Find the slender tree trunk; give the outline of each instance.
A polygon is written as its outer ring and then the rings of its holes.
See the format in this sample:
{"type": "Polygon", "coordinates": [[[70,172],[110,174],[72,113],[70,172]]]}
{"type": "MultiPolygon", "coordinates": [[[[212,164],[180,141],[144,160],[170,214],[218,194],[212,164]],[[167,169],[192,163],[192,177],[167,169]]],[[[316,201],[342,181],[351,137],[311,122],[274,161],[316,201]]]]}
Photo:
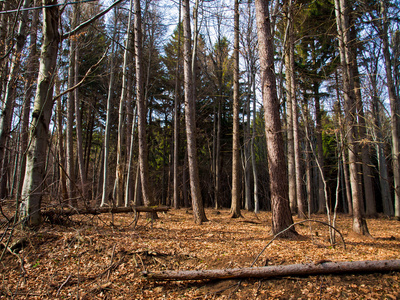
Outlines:
{"type": "Polygon", "coordinates": [[[293,125],[293,99],[292,88],[294,76],[292,76],[291,56],[291,37],[293,30],[293,26],[291,18],[292,12],[291,14],[292,4],[290,0],[285,2],[285,9],[287,37],[286,36],[285,55],[284,55],[286,74],[286,107],[287,141],[287,151],[288,173],[288,177],[289,197],[291,212],[295,213],[297,208],[296,193],[296,180],[295,157],[294,148],[293,125]]]}
{"type": "Polygon", "coordinates": [[[379,178],[381,193],[383,209],[384,214],[391,216],[394,214],[393,204],[390,192],[389,180],[387,164],[383,147],[384,140],[382,135],[381,128],[381,120],[379,112],[381,111],[380,107],[380,103],[378,95],[377,77],[378,71],[372,72],[374,73],[369,72],[370,81],[372,86],[372,109],[374,120],[374,133],[376,137],[376,142],[375,144],[377,159],[378,157],[379,178]]]}
{"type": "MultiPolygon", "coordinates": [[[[315,103],[316,132],[317,152],[317,160],[323,171],[324,169],[323,147],[322,138],[322,122],[320,106],[319,84],[316,82],[313,83],[313,88],[315,103]]],[[[318,213],[324,213],[326,209],[326,202],[324,190],[324,185],[322,175],[318,170],[317,174],[318,180],[318,213]]]]}
{"type": "Polygon", "coordinates": [[[231,214],[232,218],[237,218],[241,216],[240,209],[240,185],[239,181],[240,163],[240,147],[239,124],[239,0],[235,0],[235,11],[234,32],[233,57],[234,61],[233,72],[233,120],[232,155],[232,193],[231,214]]]}
{"type": "MultiPolygon", "coordinates": [[[[65,157],[65,152],[63,138],[64,137],[63,130],[63,118],[62,116],[63,112],[62,108],[61,97],[57,97],[57,130],[58,138],[59,160],[60,183],[60,196],[62,200],[63,203],[68,197],[68,195],[66,182],[67,178],[66,179],[65,157]]],[[[58,79],[57,89],[59,89],[59,81],[58,79]]]]}
{"type": "Polygon", "coordinates": [[[399,103],[400,101],[396,92],[392,72],[392,66],[390,54],[388,32],[388,26],[389,22],[387,16],[387,9],[388,3],[383,0],[380,1],[382,22],[378,27],[380,31],[380,35],[382,42],[384,58],[385,62],[386,80],[390,103],[391,113],[392,144],[392,159],[394,183],[394,194],[395,198],[394,205],[394,215],[400,219],[400,176],[399,153],[400,149],[399,130],[399,116],[400,112],[399,103]]]}
{"type": "MultiPolygon", "coordinates": [[[[179,162],[179,147],[180,115],[180,93],[181,95],[180,86],[180,67],[181,33],[180,26],[178,26],[178,35],[177,58],[175,74],[175,87],[174,110],[174,134],[173,164],[173,206],[175,209],[179,208],[180,199],[179,194],[179,184],[178,180],[179,162]]],[[[178,24],[181,24],[181,0],[179,0],[179,4],[178,9],[179,13],[178,24]]]]}
{"type": "MultiPolygon", "coordinates": [[[[372,177],[372,172],[370,167],[371,163],[369,152],[369,143],[367,141],[366,126],[366,122],[364,114],[362,95],[361,89],[360,76],[358,68],[358,64],[357,59],[353,59],[351,66],[354,76],[355,96],[358,118],[359,125],[358,130],[361,150],[362,170],[363,171],[359,173],[363,180],[360,180],[360,185],[363,181],[364,194],[366,206],[365,212],[367,216],[374,216],[377,214],[376,207],[375,195],[373,187],[372,177]]],[[[355,27],[352,27],[350,31],[350,36],[353,43],[352,50],[353,57],[357,58],[357,53],[358,51],[356,31],[355,27]]],[[[361,188],[362,191],[362,185],[361,188]]]]}
{"type": "Polygon", "coordinates": [[[135,135],[136,125],[137,110],[137,106],[135,104],[132,122],[131,137],[130,135],[129,159],[127,169],[127,174],[125,190],[125,207],[129,206],[130,199],[132,199],[132,188],[130,187],[132,182],[131,178],[134,176],[132,176],[133,166],[132,168],[133,162],[133,153],[135,138],[134,140],[135,135]]]}
{"type": "Polygon", "coordinates": [[[153,204],[154,202],[150,193],[149,178],[147,145],[146,126],[146,109],[143,80],[143,67],[142,63],[143,61],[142,28],[141,17],[140,0],[134,0],[134,6],[135,16],[134,20],[135,42],[135,52],[136,74],[136,93],[137,101],[138,123],[138,132],[139,154],[140,176],[143,201],[144,205],[149,206],[153,204]]]}
{"type": "MultiPolygon", "coordinates": [[[[244,135],[243,158],[244,182],[244,208],[249,211],[252,209],[252,201],[251,196],[252,192],[251,187],[251,168],[250,145],[251,141],[250,128],[250,124],[251,120],[250,116],[251,110],[250,112],[251,92],[251,84],[249,78],[248,80],[247,88],[248,92],[246,104],[243,110],[243,115],[246,115],[246,122],[243,127],[244,127],[244,135]]],[[[249,76],[250,78],[250,73],[249,76]]]]}
{"type": "MultiPolygon", "coordinates": [[[[39,14],[39,10],[34,10],[32,13],[32,18],[30,32],[30,39],[29,52],[27,62],[27,68],[25,72],[25,81],[23,101],[22,109],[21,126],[21,138],[20,143],[21,160],[19,174],[17,194],[17,200],[21,192],[24,179],[26,164],[26,152],[28,147],[29,133],[29,119],[31,102],[34,95],[35,85],[34,81],[35,75],[37,79],[38,60],[37,49],[36,51],[37,43],[37,37],[39,14]]],[[[36,7],[39,0],[35,0],[33,5],[36,7]]]]}
{"type": "Polygon", "coordinates": [[[258,178],[256,160],[255,146],[256,134],[256,126],[257,110],[256,106],[257,102],[256,96],[255,79],[255,71],[254,71],[252,76],[252,80],[253,102],[253,125],[251,143],[251,155],[252,159],[253,181],[253,185],[254,191],[253,189],[254,201],[254,212],[257,213],[259,212],[260,206],[258,195],[258,178]]]}
{"type": "MultiPolygon", "coordinates": [[[[75,101],[75,94],[72,88],[74,86],[75,70],[75,63],[76,39],[74,36],[69,36],[69,56],[68,79],[68,89],[72,89],[68,92],[67,103],[67,111],[66,134],[66,152],[67,180],[67,188],[70,201],[70,205],[77,205],[75,198],[76,193],[75,176],[74,153],[74,148],[73,125],[74,121],[75,101]]],[[[75,28],[77,24],[77,11],[75,7],[72,12],[71,21],[71,27],[75,28]]]]}
{"type": "MultiPolygon", "coordinates": [[[[183,0],[183,16],[184,38],[184,75],[185,97],[185,118],[187,137],[188,164],[189,168],[190,185],[194,218],[195,223],[200,224],[207,220],[204,210],[200,187],[197,156],[196,137],[195,99],[194,94],[195,90],[194,85],[194,76],[192,67],[191,48],[190,14],[189,0],[183,0]]],[[[195,48],[193,52],[195,54],[195,48]]]]}
{"type": "Polygon", "coordinates": [[[28,224],[34,226],[41,223],[41,217],[40,212],[43,186],[43,182],[45,175],[45,163],[48,140],[48,133],[53,104],[53,89],[55,70],[57,59],[58,47],[60,40],[58,31],[59,15],[59,8],[56,0],[43,0],[43,38],[40,62],[37,88],[32,116],[30,135],[30,142],[27,154],[27,162],[25,178],[22,193],[23,202],[21,208],[22,216],[27,218],[28,224]]]}
{"type": "MultiPolygon", "coordinates": [[[[81,190],[81,194],[86,202],[88,200],[87,189],[87,182],[83,150],[82,124],[81,108],[79,96],[79,89],[77,86],[74,90],[75,110],[75,118],[76,140],[76,149],[80,180],[81,190]]],[[[79,42],[77,39],[74,55],[75,55],[74,64],[74,86],[78,85],[79,81],[79,42]]],[[[75,4],[74,7],[77,23],[79,22],[79,4],[75,4]]]]}
{"type": "Polygon", "coordinates": [[[130,7],[128,15],[127,36],[125,43],[124,58],[122,70],[122,87],[119,106],[118,130],[117,153],[117,164],[116,168],[115,189],[116,193],[115,194],[116,206],[123,206],[125,201],[124,200],[123,177],[124,177],[124,156],[122,152],[124,141],[125,134],[124,125],[126,121],[125,119],[126,113],[125,113],[127,89],[127,77],[128,54],[130,50],[131,22],[132,16],[133,0],[130,0],[130,7]]]}
{"type": "Polygon", "coordinates": [[[357,126],[356,113],[356,107],[354,89],[354,76],[351,68],[352,60],[352,54],[350,50],[349,23],[349,12],[344,0],[335,0],[335,9],[339,39],[339,47],[342,70],[343,88],[346,114],[345,117],[345,126],[348,133],[347,137],[348,145],[350,180],[352,196],[353,212],[353,231],[359,234],[365,235],[369,234],[363,211],[363,200],[360,193],[360,188],[358,180],[357,164],[358,160],[357,155],[358,151],[356,143],[357,139],[356,124],[357,126]]]}
{"type": "MultiPolygon", "coordinates": [[[[6,143],[10,134],[11,125],[14,112],[14,106],[15,102],[17,85],[21,63],[22,53],[27,35],[27,25],[28,11],[24,9],[21,13],[21,17],[16,38],[16,42],[15,51],[12,53],[10,70],[6,86],[1,113],[0,116],[0,199],[6,197],[5,183],[8,166],[8,161],[5,156],[6,150],[6,143]]],[[[22,7],[22,9],[28,8],[30,4],[31,0],[24,0],[22,7]]]]}
{"type": "MultiPolygon", "coordinates": [[[[284,151],[283,138],[279,114],[279,103],[276,90],[276,81],[274,71],[274,65],[273,38],[271,34],[269,10],[269,1],[257,0],[255,2],[256,9],[257,29],[260,61],[261,79],[263,97],[264,111],[265,127],[268,150],[268,161],[270,181],[270,187],[272,207],[272,233],[276,234],[290,226],[293,222],[290,210],[288,195],[288,184],[286,174],[286,163],[283,155],[284,151]]],[[[284,237],[290,237],[298,233],[292,228],[284,233],[284,237]]]]}
{"type": "Polygon", "coordinates": [[[115,65],[114,64],[115,54],[116,50],[115,41],[117,26],[117,14],[116,12],[117,8],[115,8],[114,21],[114,29],[112,42],[112,46],[110,58],[110,73],[108,93],[107,101],[106,118],[106,123],[104,135],[104,151],[103,156],[104,154],[103,167],[102,171],[103,173],[101,206],[107,205],[108,197],[108,175],[109,169],[108,160],[109,156],[110,136],[110,130],[111,122],[110,118],[111,114],[113,96],[114,90],[113,86],[114,86],[115,65]]]}

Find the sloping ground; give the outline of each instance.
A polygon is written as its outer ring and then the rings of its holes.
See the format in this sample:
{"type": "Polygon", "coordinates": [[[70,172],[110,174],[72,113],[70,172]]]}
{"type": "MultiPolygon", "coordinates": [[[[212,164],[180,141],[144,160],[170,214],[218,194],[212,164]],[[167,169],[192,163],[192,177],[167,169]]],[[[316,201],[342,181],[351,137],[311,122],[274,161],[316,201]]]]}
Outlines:
{"type": "MultiPolygon", "coordinates": [[[[12,242],[23,241],[16,247],[19,257],[6,252],[0,265],[1,278],[0,298],[31,299],[77,298],[82,299],[284,299],[400,299],[400,273],[349,275],[324,275],[299,278],[293,277],[263,280],[244,280],[238,286],[238,280],[220,281],[196,281],[182,282],[148,281],[140,275],[143,270],[154,271],[168,269],[179,270],[248,267],[270,240],[270,213],[263,212],[259,214],[243,211],[245,219],[229,219],[229,210],[206,210],[207,215],[210,221],[200,226],[193,224],[191,212],[181,209],[159,214],[159,218],[153,224],[142,215],[134,229],[132,223],[134,217],[130,214],[87,216],[74,216],[60,225],[46,224],[36,231],[26,232],[15,230],[12,242]],[[23,271],[20,265],[23,260],[23,271]]],[[[297,225],[296,229],[302,235],[296,240],[276,240],[265,250],[255,266],[272,265],[318,262],[322,260],[341,261],[400,259],[400,222],[384,218],[367,220],[372,239],[351,234],[351,218],[341,215],[337,221],[337,228],[343,233],[347,248],[346,250],[338,237],[335,247],[330,246],[328,228],[318,223],[297,225]]],[[[326,216],[312,216],[321,221],[326,221],[326,216]]]]}

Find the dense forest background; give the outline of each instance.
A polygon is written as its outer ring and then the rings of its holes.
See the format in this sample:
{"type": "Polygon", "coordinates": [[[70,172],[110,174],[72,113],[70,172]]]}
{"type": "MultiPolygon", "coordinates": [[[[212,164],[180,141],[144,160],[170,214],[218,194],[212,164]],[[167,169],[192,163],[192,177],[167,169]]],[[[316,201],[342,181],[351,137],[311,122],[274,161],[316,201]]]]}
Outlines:
{"type": "Polygon", "coordinates": [[[282,219],[292,219],[281,213],[287,209],[276,204],[274,186],[283,186],[278,198],[286,201],[291,212],[305,218],[313,213],[341,212],[355,215],[355,232],[368,233],[364,217],[380,214],[400,217],[399,113],[400,55],[399,7],[397,1],[344,1],[304,0],[264,1],[222,1],[118,1],[111,3],[104,1],[8,0],[0,2],[0,94],[2,102],[0,132],[0,199],[15,201],[20,220],[40,221],[31,217],[50,207],[77,207],[151,205],[161,204],[176,207],[193,207],[196,223],[206,220],[203,207],[232,207],[233,217],[237,207],[249,210],[276,210],[282,219]],[[267,13],[268,26],[262,39],[260,8],[267,13]],[[274,135],[281,137],[282,146],[275,154],[270,146],[274,135]],[[265,83],[270,69],[275,87],[265,83]],[[279,128],[268,125],[274,118],[277,113],[279,128]],[[280,166],[273,171],[274,154],[280,166]],[[276,96],[277,105],[270,105],[276,96]]]}

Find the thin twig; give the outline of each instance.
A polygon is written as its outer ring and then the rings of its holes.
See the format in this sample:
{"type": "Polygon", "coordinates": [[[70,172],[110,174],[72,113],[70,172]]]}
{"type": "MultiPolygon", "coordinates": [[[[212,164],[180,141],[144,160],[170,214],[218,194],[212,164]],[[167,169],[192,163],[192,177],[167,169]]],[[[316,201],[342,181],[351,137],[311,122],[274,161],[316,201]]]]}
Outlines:
{"type": "Polygon", "coordinates": [[[57,291],[56,296],[58,296],[61,290],[67,283],[70,279],[72,275],[71,273],[63,283],[62,283],[57,291]]]}

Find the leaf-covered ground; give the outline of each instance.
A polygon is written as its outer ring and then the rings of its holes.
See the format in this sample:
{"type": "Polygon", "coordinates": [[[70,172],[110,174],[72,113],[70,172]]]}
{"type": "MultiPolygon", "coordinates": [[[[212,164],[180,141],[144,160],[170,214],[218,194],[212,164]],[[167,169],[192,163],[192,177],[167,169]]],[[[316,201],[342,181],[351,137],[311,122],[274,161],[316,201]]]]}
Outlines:
{"type": "MultiPolygon", "coordinates": [[[[326,275],[304,277],[290,277],[260,280],[243,280],[239,286],[237,280],[203,281],[149,281],[141,276],[142,270],[153,271],[169,269],[184,270],[244,267],[250,266],[254,259],[270,240],[271,213],[264,212],[259,214],[243,211],[244,219],[230,219],[228,210],[205,210],[210,221],[200,226],[193,223],[191,212],[183,209],[159,213],[159,219],[152,223],[142,214],[134,229],[132,214],[88,216],[75,216],[60,225],[46,224],[35,231],[25,231],[15,230],[10,245],[18,255],[6,251],[0,265],[1,280],[0,298],[29,299],[67,299],[71,298],[80,299],[400,299],[400,272],[382,274],[326,275]]],[[[372,238],[359,237],[351,233],[352,221],[348,216],[339,215],[336,226],[344,236],[346,249],[338,237],[335,247],[330,246],[328,228],[322,224],[308,223],[295,226],[300,235],[296,240],[275,240],[265,251],[255,265],[262,266],[268,261],[268,265],[278,265],[317,262],[321,260],[342,261],[400,259],[400,222],[386,218],[371,219],[367,221],[372,238]]],[[[3,224],[1,235],[5,244],[9,232],[3,224]]],[[[312,216],[317,220],[326,221],[326,216],[312,216]]]]}

